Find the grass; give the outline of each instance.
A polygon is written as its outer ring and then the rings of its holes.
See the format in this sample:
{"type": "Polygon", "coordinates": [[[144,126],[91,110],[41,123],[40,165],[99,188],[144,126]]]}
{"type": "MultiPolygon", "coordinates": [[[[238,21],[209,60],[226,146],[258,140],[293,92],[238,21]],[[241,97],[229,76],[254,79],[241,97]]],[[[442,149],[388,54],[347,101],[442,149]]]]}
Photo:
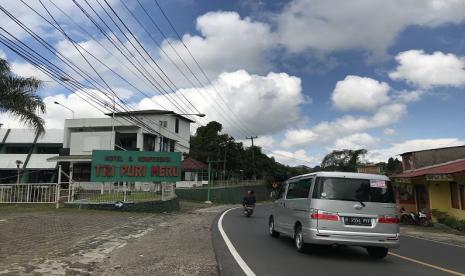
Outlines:
{"type": "MultiPolygon", "coordinates": [[[[102,202],[111,202],[124,201],[124,194],[122,193],[113,193],[111,194],[100,194],[94,195],[84,198],[80,198],[79,201],[102,202]]],[[[126,201],[150,201],[161,200],[161,195],[153,192],[131,192],[126,195],[126,201]]]]}

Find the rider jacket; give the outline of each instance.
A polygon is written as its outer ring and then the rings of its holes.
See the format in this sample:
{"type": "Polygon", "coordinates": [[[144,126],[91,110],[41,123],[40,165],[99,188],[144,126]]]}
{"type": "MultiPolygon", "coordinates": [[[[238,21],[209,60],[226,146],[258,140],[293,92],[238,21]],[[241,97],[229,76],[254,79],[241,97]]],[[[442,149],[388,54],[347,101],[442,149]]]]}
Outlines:
{"type": "Polygon", "coordinates": [[[243,201],[243,205],[255,205],[256,201],[256,199],[254,195],[248,195],[244,197],[243,201]]]}

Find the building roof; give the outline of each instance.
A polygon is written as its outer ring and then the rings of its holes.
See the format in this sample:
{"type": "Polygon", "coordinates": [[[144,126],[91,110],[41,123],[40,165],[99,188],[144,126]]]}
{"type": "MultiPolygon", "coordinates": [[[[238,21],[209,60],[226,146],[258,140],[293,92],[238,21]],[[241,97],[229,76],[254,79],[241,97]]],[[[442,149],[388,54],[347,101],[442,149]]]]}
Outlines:
{"type": "Polygon", "coordinates": [[[436,150],[447,149],[463,147],[465,147],[465,145],[460,145],[462,146],[456,146],[446,147],[436,148],[420,150],[415,151],[405,152],[400,154],[401,156],[407,154],[419,152],[428,151],[436,150]]]}
{"type": "Polygon", "coordinates": [[[318,171],[320,172],[315,172],[307,174],[296,176],[289,179],[289,180],[293,180],[301,178],[309,177],[313,176],[320,177],[326,177],[347,178],[363,179],[374,180],[389,180],[388,176],[376,174],[358,173],[349,172],[329,171],[318,171]]]}
{"type": "Polygon", "coordinates": [[[416,177],[418,176],[438,174],[448,174],[460,172],[465,170],[465,159],[460,159],[456,160],[430,166],[418,169],[404,172],[403,174],[393,175],[393,177],[406,178],[416,177]]]}
{"type": "MultiPolygon", "coordinates": [[[[35,130],[31,129],[10,129],[2,128],[0,131],[0,144],[4,140],[4,144],[12,144],[16,143],[29,144],[33,143],[36,136],[35,130]]],[[[64,132],[63,129],[47,129],[43,136],[39,136],[36,143],[46,144],[44,143],[57,144],[63,144],[63,136],[64,132]]]]}
{"type": "Polygon", "coordinates": [[[47,159],[47,162],[91,162],[92,158],[92,155],[71,155],[67,156],[57,156],[51,157],[47,159]]]}
{"type": "Polygon", "coordinates": [[[208,168],[207,164],[204,163],[200,161],[196,160],[192,158],[187,158],[182,161],[182,166],[184,170],[199,170],[206,169],[208,168]]]}
{"type": "MultiPolygon", "coordinates": [[[[151,110],[142,110],[123,112],[117,112],[116,111],[115,116],[121,116],[140,115],[172,115],[183,119],[188,121],[192,123],[196,122],[184,116],[178,114],[172,111],[162,110],[157,110],[153,109],[151,110]]],[[[112,116],[112,113],[107,113],[104,115],[111,116],[112,116]]]]}

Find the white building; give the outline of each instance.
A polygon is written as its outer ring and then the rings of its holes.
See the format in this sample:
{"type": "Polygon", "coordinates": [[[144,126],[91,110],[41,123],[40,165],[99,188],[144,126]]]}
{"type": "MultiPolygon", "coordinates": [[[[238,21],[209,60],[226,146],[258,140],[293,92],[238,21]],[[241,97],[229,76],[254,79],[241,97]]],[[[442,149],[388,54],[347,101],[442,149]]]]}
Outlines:
{"type": "Polygon", "coordinates": [[[37,136],[34,130],[30,129],[8,129],[2,128],[0,131],[0,183],[16,183],[18,179],[18,171],[20,176],[20,182],[25,183],[43,183],[56,181],[56,162],[47,162],[47,159],[57,155],[63,147],[63,130],[57,129],[48,129],[46,133],[42,136],[37,136]]]}
{"type": "Polygon", "coordinates": [[[115,118],[113,119],[112,114],[106,114],[110,118],[91,118],[69,119],[65,120],[63,144],[63,149],[59,156],[55,156],[47,160],[53,162],[59,162],[66,173],[70,172],[68,168],[73,167],[73,180],[78,181],[86,182],[90,180],[90,168],[92,150],[129,150],[152,151],[167,151],[188,153],[190,146],[190,125],[193,121],[183,116],[170,111],[154,110],[143,110],[137,111],[115,113],[115,118]],[[143,126],[130,120],[130,118],[136,118],[141,121],[147,126],[143,126]]]}

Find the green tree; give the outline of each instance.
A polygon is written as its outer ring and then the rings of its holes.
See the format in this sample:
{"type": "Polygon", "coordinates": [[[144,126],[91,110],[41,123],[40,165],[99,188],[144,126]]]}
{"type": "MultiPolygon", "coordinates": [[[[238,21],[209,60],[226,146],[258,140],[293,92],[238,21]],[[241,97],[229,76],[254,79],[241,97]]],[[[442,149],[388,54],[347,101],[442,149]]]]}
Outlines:
{"type": "Polygon", "coordinates": [[[391,157],[391,158],[388,159],[388,162],[386,166],[386,173],[389,175],[394,174],[401,173],[403,169],[402,166],[402,162],[397,159],[397,158],[395,159],[391,157]]]}
{"type": "Polygon", "coordinates": [[[8,62],[6,60],[0,59],[0,112],[9,112],[14,116],[18,118],[28,126],[34,128],[37,134],[41,135],[45,132],[44,121],[37,113],[45,113],[46,107],[43,101],[35,92],[41,87],[41,81],[34,78],[25,78],[17,76],[11,72],[8,62]]]}
{"type": "Polygon", "coordinates": [[[321,168],[324,170],[334,170],[352,172],[357,172],[357,165],[359,165],[361,157],[363,157],[368,151],[364,149],[354,150],[345,149],[343,150],[335,150],[325,156],[321,164],[321,168]]]}
{"type": "Polygon", "coordinates": [[[226,162],[212,163],[214,179],[223,174],[225,179],[235,178],[237,179],[242,176],[246,179],[251,179],[253,175],[253,165],[252,152],[254,153],[255,159],[255,168],[257,179],[264,179],[270,182],[277,181],[283,181],[293,176],[309,172],[310,171],[299,168],[293,168],[279,163],[262,152],[261,148],[257,146],[245,148],[241,142],[236,142],[232,136],[222,133],[222,124],[213,121],[204,126],[198,128],[195,135],[191,136],[190,145],[191,146],[189,156],[200,161],[205,162],[208,160],[224,160],[226,162]]]}

